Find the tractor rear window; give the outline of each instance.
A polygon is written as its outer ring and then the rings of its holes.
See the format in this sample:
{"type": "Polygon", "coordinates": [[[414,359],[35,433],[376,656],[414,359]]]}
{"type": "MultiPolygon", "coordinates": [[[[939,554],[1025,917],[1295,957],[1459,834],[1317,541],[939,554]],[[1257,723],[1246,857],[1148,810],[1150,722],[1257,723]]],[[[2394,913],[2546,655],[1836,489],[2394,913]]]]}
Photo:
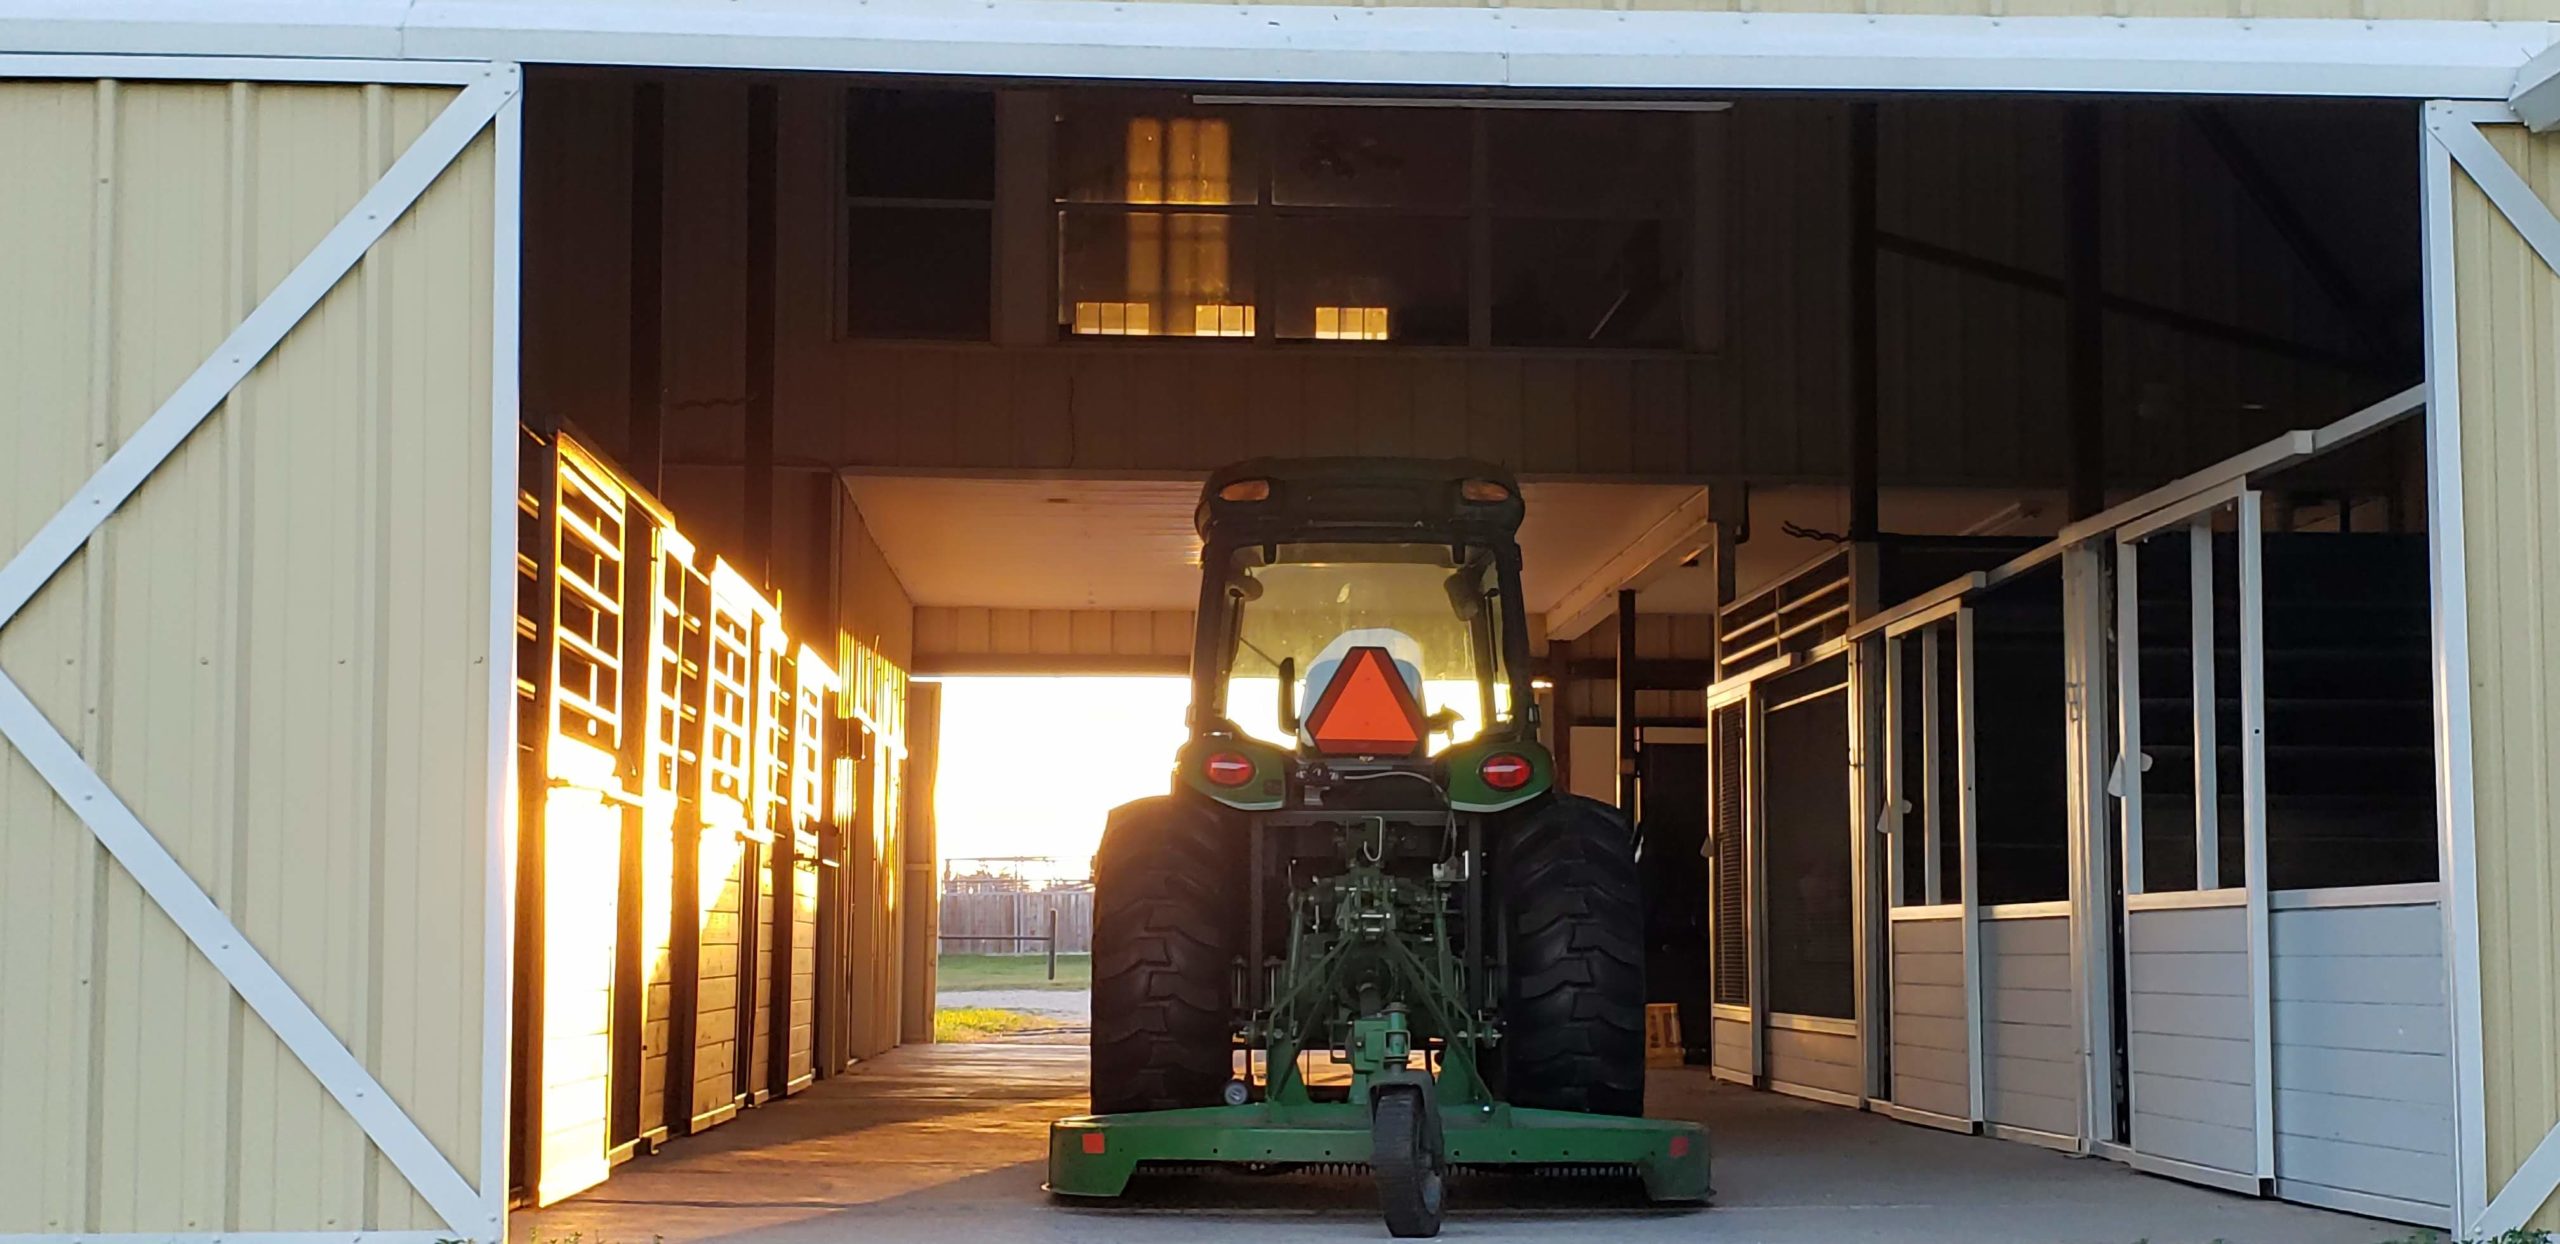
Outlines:
{"type": "Polygon", "coordinates": [[[1240,565],[1232,572],[1235,642],[1225,687],[1225,715],[1243,731],[1285,746],[1297,741],[1279,717],[1279,673],[1285,661],[1294,672],[1297,711],[1310,711],[1351,648],[1370,646],[1385,648],[1434,724],[1431,750],[1475,736],[1487,723],[1510,715],[1510,687],[1500,658],[1498,580],[1488,558],[1456,566],[1446,545],[1283,545],[1273,563],[1240,565]]]}

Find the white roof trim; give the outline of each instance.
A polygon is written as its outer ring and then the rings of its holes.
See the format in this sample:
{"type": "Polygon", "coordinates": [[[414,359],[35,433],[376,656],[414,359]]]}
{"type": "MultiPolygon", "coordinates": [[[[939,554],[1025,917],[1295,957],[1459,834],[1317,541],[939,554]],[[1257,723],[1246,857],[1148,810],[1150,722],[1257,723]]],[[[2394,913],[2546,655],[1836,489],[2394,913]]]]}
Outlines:
{"type": "Polygon", "coordinates": [[[2552,23],[2509,22],[1950,17],[1303,5],[1133,4],[1092,0],[478,0],[0,0],[0,51],[79,54],[353,57],[1049,77],[1551,89],[1852,89],[2140,92],[2507,99],[2520,66],[2555,42],[2552,23]]]}

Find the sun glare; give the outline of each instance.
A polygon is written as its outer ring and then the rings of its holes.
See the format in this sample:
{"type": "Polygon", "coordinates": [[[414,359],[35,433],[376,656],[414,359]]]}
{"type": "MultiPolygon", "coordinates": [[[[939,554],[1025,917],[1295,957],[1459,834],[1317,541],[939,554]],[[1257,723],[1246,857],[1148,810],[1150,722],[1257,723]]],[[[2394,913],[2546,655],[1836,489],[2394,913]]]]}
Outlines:
{"type": "Polygon", "coordinates": [[[1047,857],[1054,865],[1025,869],[1032,875],[1085,876],[1110,808],[1129,800],[1168,792],[1176,752],[1184,739],[1188,683],[1180,677],[986,677],[946,679],[942,685],[940,751],[935,806],[939,854],[943,860],[991,857],[1047,857]]]}

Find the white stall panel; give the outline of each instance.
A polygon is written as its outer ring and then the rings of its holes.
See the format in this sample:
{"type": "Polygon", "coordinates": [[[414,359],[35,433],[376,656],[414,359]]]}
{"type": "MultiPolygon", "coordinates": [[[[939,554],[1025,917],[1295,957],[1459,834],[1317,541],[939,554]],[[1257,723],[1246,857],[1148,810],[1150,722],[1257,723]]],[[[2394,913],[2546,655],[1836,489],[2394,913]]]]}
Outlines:
{"type": "Polygon", "coordinates": [[[2280,1195],[2291,1199],[2428,1225],[2450,1226],[2454,1081],[2447,1050],[2448,1029],[2440,914],[2432,902],[2406,905],[2280,909],[2272,915],[2277,1169],[2280,1195]]]}
{"type": "Polygon", "coordinates": [[[1986,1110],[1989,1123],[2067,1138],[2080,1132],[2084,1075],[2072,987],[2070,917],[2064,916],[1988,920],[1982,925],[1986,1110]]]}
{"type": "Polygon", "coordinates": [[[2226,1172],[2252,1173],[2256,1159],[2254,1065],[2246,909],[2237,905],[2129,911],[2125,920],[2129,956],[2128,1021],[2134,1149],[2141,1154],[2226,1172]]]}
{"type": "Polygon", "coordinates": [[[1961,917],[1949,916],[1929,919],[1898,919],[1891,922],[1892,950],[1891,1062],[1893,1102],[1898,1105],[1961,1121],[1971,1116],[1969,1057],[1961,917]]]}

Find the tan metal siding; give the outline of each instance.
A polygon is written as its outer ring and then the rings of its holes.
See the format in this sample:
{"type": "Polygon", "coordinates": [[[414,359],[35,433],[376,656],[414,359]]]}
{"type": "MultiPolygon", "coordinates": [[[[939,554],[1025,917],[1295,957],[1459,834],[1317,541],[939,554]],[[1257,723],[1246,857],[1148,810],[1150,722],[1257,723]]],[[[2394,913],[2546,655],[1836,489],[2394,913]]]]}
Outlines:
{"type": "MultiPolygon", "coordinates": [[[[2560,1117],[2560,858],[2551,833],[2560,804],[2550,777],[2560,761],[2560,667],[2552,637],[2560,628],[2560,427],[2551,414],[2560,392],[2560,282],[2458,166],[2454,194],[2463,504],[2469,643],[2489,1192],[2494,1195],[2560,1117]]],[[[2546,202],[2560,202],[2560,138],[2528,138],[2519,127],[2489,127],[2491,141],[2546,202]]],[[[2560,1214],[2546,1204],[2532,1225],[2560,1227],[2560,1214]]]]}
{"type": "MultiPolygon", "coordinates": [[[[0,637],[0,661],[468,1179],[478,1178],[488,742],[488,532],[493,154],[485,134],[0,637]]],[[[454,94],[446,89],[72,83],[0,83],[0,162],[15,171],[0,196],[0,367],[11,392],[0,408],[0,542],[13,551],[304,253],[454,94]]],[[[386,1160],[16,755],[0,753],[0,1067],[0,1232],[408,1229],[440,1225],[386,1160]]]]}

